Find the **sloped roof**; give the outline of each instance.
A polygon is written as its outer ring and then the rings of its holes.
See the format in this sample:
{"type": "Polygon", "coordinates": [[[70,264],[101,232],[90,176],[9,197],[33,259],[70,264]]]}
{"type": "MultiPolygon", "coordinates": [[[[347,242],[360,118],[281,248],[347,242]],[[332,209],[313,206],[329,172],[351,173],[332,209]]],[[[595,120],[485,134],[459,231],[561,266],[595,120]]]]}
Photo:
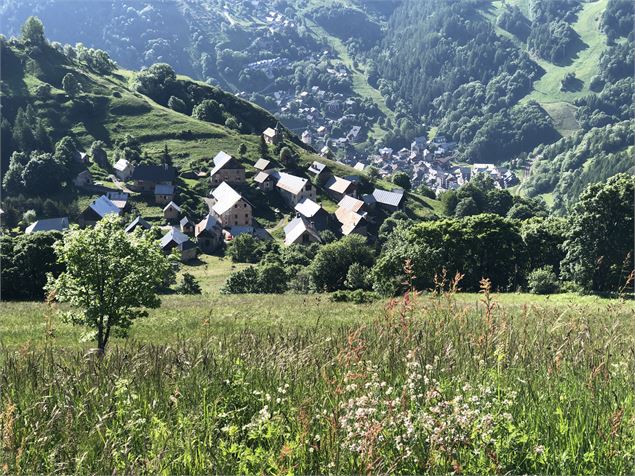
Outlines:
{"type": "Polygon", "coordinates": [[[174,195],[175,187],[174,185],[168,184],[158,184],[155,186],[154,193],[156,195],[174,195]]]}
{"type": "Polygon", "coordinates": [[[175,244],[180,245],[188,241],[189,241],[189,237],[180,231],[178,228],[172,227],[169,232],[164,235],[160,241],[160,247],[165,248],[170,242],[174,242],[175,244]]]}
{"type": "Polygon", "coordinates": [[[134,170],[131,178],[134,180],[141,180],[155,182],[172,182],[176,177],[176,171],[173,167],[166,165],[138,165],[134,170]]]}
{"type": "Polygon", "coordinates": [[[130,224],[129,223],[125,229],[125,231],[128,233],[132,231],[137,227],[139,226],[146,230],[151,228],[151,226],[143,217],[139,216],[137,216],[130,224]]]}
{"type": "Polygon", "coordinates": [[[354,167],[355,170],[362,171],[364,170],[366,166],[361,162],[357,162],[354,167]]]}
{"type": "Polygon", "coordinates": [[[338,207],[347,209],[352,211],[357,212],[365,205],[364,201],[355,198],[348,195],[345,195],[338,204],[338,207]]]}
{"type": "Polygon", "coordinates": [[[212,231],[216,233],[220,236],[221,231],[221,227],[219,222],[215,217],[208,213],[205,218],[198,223],[195,228],[195,236],[198,236],[205,231],[212,231]]]}
{"type": "Polygon", "coordinates": [[[276,136],[278,132],[274,129],[269,127],[263,131],[263,135],[267,136],[272,138],[276,136]]]}
{"type": "Polygon", "coordinates": [[[67,217],[62,217],[60,218],[52,218],[39,220],[28,226],[24,232],[28,234],[36,232],[57,231],[62,231],[69,228],[69,221],[67,217]]]}
{"type": "Polygon", "coordinates": [[[169,208],[173,208],[179,212],[183,211],[182,210],[181,207],[176,204],[175,202],[171,201],[163,208],[163,210],[164,212],[168,210],[169,208]]]}
{"type": "Polygon", "coordinates": [[[260,171],[254,178],[255,182],[260,184],[265,182],[269,177],[273,177],[275,180],[275,175],[274,175],[272,170],[268,170],[264,171],[260,171]]]}
{"type": "Polygon", "coordinates": [[[341,207],[336,210],[335,214],[337,219],[341,225],[341,229],[342,233],[346,236],[350,234],[361,224],[366,220],[364,216],[351,210],[341,207]]]}
{"type": "Polygon", "coordinates": [[[373,196],[376,202],[382,205],[387,205],[397,207],[399,207],[404,196],[404,190],[392,191],[393,192],[377,189],[373,190],[373,196]]]}
{"type": "Polygon", "coordinates": [[[181,225],[179,226],[184,226],[188,224],[193,224],[193,222],[186,216],[181,219],[179,223],[181,225]]]}
{"type": "Polygon", "coordinates": [[[321,205],[308,198],[303,198],[295,207],[296,211],[305,217],[309,218],[313,217],[322,209],[321,205]]]}
{"type": "Polygon", "coordinates": [[[285,245],[290,245],[294,243],[306,232],[312,235],[316,240],[320,241],[320,237],[319,234],[312,224],[304,217],[295,217],[290,223],[286,225],[284,229],[285,235],[285,245]]]}
{"type": "Polygon", "coordinates": [[[104,194],[91,203],[89,206],[96,214],[102,218],[108,214],[114,213],[114,214],[118,215],[121,213],[121,209],[107,197],[104,194]]]}
{"type": "Polygon", "coordinates": [[[309,167],[308,170],[309,172],[317,175],[323,172],[328,169],[327,165],[318,161],[314,161],[309,167]]]}
{"type": "Polygon", "coordinates": [[[221,151],[213,158],[214,166],[210,173],[210,177],[216,174],[220,170],[224,168],[240,169],[244,169],[243,165],[232,156],[223,151],[221,151]]]}
{"type": "Polygon", "coordinates": [[[280,188],[295,195],[299,194],[308,182],[308,179],[296,176],[286,173],[282,172],[278,181],[276,185],[280,188]]]}
{"type": "Polygon", "coordinates": [[[122,171],[131,166],[131,163],[125,159],[119,159],[114,165],[114,169],[120,171],[122,171]]]}
{"type": "Polygon", "coordinates": [[[266,170],[272,167],[273,163],[269,160],[260,157],[254,165],[254,169],[255,168],[262,171],[266,170]]]}
{"type": "Polygon", "coordinates": [[[352,182],[346,179],[334,176],[329,179],[325,185],[327,189],[337,193],[343,194],[346,193],[349,188],[352,184],[352,182]]]}
{"type": "Polygon", "coordinates": [[[243,198],[238,192],[225,182],[222,182],[212,193],[212,195],[216,201],[212,208],[217,215],[222,215],[232,208],[235,204],[243,198]]]}

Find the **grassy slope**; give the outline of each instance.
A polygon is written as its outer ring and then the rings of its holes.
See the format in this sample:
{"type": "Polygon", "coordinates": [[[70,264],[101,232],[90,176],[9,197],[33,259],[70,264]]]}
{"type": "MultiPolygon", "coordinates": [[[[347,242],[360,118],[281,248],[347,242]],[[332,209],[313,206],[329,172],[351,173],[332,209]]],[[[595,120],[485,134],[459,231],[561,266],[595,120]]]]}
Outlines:
{"type": "MultiPolygon", "coordinates": [[[[187,272],[192,274],[199,280],[204,293],[199,296],[168,295],[163,297],[161,308],[150,311],[150,316],[133,324],[130,338],[149,343],[171,343],[182,338],[200,338],[208,335],[247,329],[257,332],[279,331],[320,327],[334,327],[369,322],[383,314],[387,300],[365,305],[331,302],[326,295],[220,295],[220,289],[231,272],[248,265],[233,264],[229,260],[212,256],[202,256],[203,261],[193,266],[184,266],[179,273],[187,272]]],[[[40,345],[44,343],[47,330],[53,329],[54,345],[91,347],[89,342],[82,342],[83,329],[62,322],[55,310],[42,303],[13,303],[0,302],[0,346],[15,346],[40,345]]],[[[511,293],[495,295],[494,299],[508,312],[522,312],[526,309],[561,309],[563,317],[569,313],[583,313],[590,316],[600,313],[609,306],[616,306],[617,300],[571,294],[544,296],[511,293]]],[[[456,301],[467,310],[481,306],[482,295],[473,293],[456,294],[456,301]]],[[[633,303],[626,303],[627,308],[635,310],[633,303]]]]}
{"type": "MultiPolygon", "coordinates": [[[[115,141],[131,134],[141,142],[142,150],[154,159],[158,159],[167,144],[176,166],[182,169],[189,168],[193,164],[206,164],[220,149],[237,156],[240,143],[246,144],[248,149],[244,162],[249,171],[258,156],[259,136],[239,133],[220,125],[204,122],[162,106],[131,89],[130,82],[135,73],[121,69],[108,76],[97,75],[76,65],[46,64],[41,67],[48,74],[61,78],[66,72],[71,71],[81,78],[83,89],[87,96],[98,101],[101,106],[96,114],[88,115],[73,113],[72,104],[61,89],[53,88],[51,100],[35,102],[42,114],[47,117],[54,139],[58,139],[70,131],[87,151],[93,140],[103,140],[112,151],[115,141]],[[186,131],[192,131],[193,139],[178,138],[178,134],[186,131]]],[[[21,76],[17,71],[9,84],[11,96],[29,98],[42,81],[27,68],[21,76]]],[[[360,173],[350,167],[324,159],[296,145],[290,145],[300,157],[300,166],[305,167],[314,160],[320,160],[329,164],[337,175],[356,175],[360,173]]],[[[413,217],[423,217],[439,210],[439,202],[415,195],[406,202],[407,212],[413,217]]],[[[158,219],[161,215],[161,208],[149,203],[140,203],[140,210],[146,217],[158,219]]],[[[268,204],[255,203],[257,209],[262,208],[255,216],[264,220],[272,214],[268,204]]],[[[336,207],[325,195],[321,194],[320,198],[328,210],[336,207]]],[[[81,205],[87,204],[93,196],[81,197],[81,205]]],[[[379,180],[378,186],[389,189],[391,184],[379,180]]],[[[95,174],[103,176],[107,174],[93,166],[95,174]]],[[[244,107],[261,108],[246,102],[244,107]]],[[[182,80],[192,81],[188,78],[178,77],[182,80]]]]}
{"type": "MultiPolygon", "coordinates": [[[[599,22],[608,0],[599,0],[589,3],[584,3],[575,23],[571,25],[586,46],[572,60],[570,64],[563,66],[558,66],[534,56],[533,59],[545,70],[545,74],[534,85],[534,90],[523,101],[535,100],[540,103],[553,119],[559,132],[564,136],[568,136],[579,128],[575,117],[575,107],[572,103],[578,98],[589,94],[589,84],[592,77],[598,73],[599,58],[606,47],[606,36],[599,29],[599,22]],[[560,92],[560,82],[567,72],[573,72],[584,84],[580,91],[568,92],[560,92]]],[[[487,16],[494,23],[503,7],[504,2],[495,0],[487,16]]],[[[509,3],[518,5],[528,16],[528,2],[524,0],[512,0],[509,3]]],[[[496,26],[498,34],[511,39],[524,48],[512,35],[496,26]]]]}

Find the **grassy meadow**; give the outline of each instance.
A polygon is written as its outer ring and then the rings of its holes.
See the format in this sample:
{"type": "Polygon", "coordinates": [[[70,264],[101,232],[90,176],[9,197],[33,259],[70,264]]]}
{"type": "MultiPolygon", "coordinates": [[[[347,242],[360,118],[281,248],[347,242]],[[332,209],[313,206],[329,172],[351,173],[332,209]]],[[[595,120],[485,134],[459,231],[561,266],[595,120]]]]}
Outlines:
{"type": "Polygon", "coordinates": [[[632,474],[635,452],[635,335],[633,302],[567,294],[546,297],[515,294],[458,294],[449,289],[363,305],[331,302],[327,295],[221,295],[218,289],[234,266],[222,258],[206,257],[200,264],[184,269],[198,277],[204,290],[201,296],[164,295],[162,306],[134,324],[129,339],[116,339],[102,359],[87,351],[92,345],[82,329],[61,322],[58,309],[43,303],[0,303],[0,432],[3,436],[0,465],[6,473],[181,473],[186,474],[457,473],[480,474],[503,473],[632,474]]]}

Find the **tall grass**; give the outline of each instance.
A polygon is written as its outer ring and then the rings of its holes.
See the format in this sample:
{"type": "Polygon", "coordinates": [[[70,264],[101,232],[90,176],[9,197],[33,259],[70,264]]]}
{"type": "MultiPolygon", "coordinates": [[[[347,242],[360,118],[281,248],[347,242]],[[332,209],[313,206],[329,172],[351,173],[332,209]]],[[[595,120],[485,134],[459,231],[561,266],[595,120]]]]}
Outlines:
{"type": "Polygon", "coordinates": [[[304,474],[329,473],[577,473],[632,474],[635,449],[635,357],[632,308],[618,302],[607,303],[604,312],[589,316],[583,307],[506,307],[494,302],[485,280],[480,304],[467,306],[456,300],[452,286],[441,281],[430,298],[411,292],[387,305],[382,317],[364,324],[286,328],[217,329],[209,325],[199,338],[157,345],[131,341],[112,347],[104,358],[58,347],[49,333],[47,346],[2,350],[0,410],[1,466],[8,473],[287,473],[304,474]]]}

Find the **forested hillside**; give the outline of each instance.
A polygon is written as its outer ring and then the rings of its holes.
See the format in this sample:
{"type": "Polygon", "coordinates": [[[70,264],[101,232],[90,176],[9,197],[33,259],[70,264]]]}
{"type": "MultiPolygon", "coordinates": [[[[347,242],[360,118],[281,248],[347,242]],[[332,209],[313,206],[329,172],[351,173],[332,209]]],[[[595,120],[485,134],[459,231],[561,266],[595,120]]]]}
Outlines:
{"type": "MultiPolygon", "coordinates": [[[[633,112],[633,4],[628,0],[404,0],[400,2],[355,0],[280,0],[270,3],[212,1],[171,1],[85,2],[9,0],[0,7],[5,35],[15,35],[28,14],[38,13],[54,41],[104,49],[122,66],[138,68],[162,61],[171,64],[177,73],[187,74],[242,95],[269,110],[295,132],[325,124],[330,138],[344,137],[353,126],[360,126],[362,139],[349,154],[370,154],[384,146],[400,149],[418,135],[439,133],[458,144],[458,159],[467,163],[492,162],[532,169],[531,178],[520,189],[530,195],[556,193],[556,208],[563,210],[585,184],[626,169],[623,159],[597,157],[592,167],[580,159],[563,169],[542,150],[554,143],[553,149],[575,148],[594,127],[596,137],[608,137],[619,123],[631,119],[633,112]],[[317,125],[306,117],[324,116],[317,125]],[[557,184],[565,173],[571,172],[561,186],[557,184]]],[[[611,150],[611,154],[628,154],[624,142],[601,145],[598,150],[611,150]]]]}

